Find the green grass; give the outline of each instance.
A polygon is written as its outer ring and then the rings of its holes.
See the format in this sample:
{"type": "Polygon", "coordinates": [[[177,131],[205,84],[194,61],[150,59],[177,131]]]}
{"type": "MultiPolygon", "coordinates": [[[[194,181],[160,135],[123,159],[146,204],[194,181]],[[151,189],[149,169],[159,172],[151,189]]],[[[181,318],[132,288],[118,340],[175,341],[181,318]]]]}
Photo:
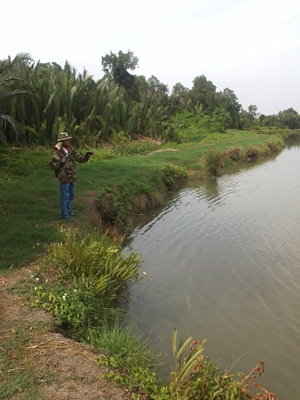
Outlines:
{"type": "Polygon", "coordinates": [[[123,369],[130,369],[131,366],[138,366],[136,365],[147,367],[156,365],[158,357],[154,357],[154,350],[150,345],[149,341],[142,339],[137,330],[134,326],[127,326],[123,327],[116,324],[111,327],[103,326],[97,333],[93,340],[94,347],[98,350],[99,354],[104,354],[106,358],[109,357],[115,357],[118,361],[118,368],[123,369]]]}
{"type": "Polygon", "coordinates": [[[57,189],[56,185],[50,183],[51,179],[47,178],[48,172],[42,171],[30,173],[29,176],[19,177],[15,183],[10,185],[0,192],[1,194],[0,200],[1,210],[0,220],[3,233],[0,238],[1,259],[0,263],[2,268],[7,268],[15,266],[19,267],[31,261],[39,254],[43,251],[43,246],[57,238],[57,228],[55,223],[58,219],[58,208],[57,189]]]}
{"type": "MultiPolygon", "coordinates": [[[[49,164],[52,153],[50,149],[0,149],[0,224],[2,232],[0,239],[0,269],[18,268],[33,260],[42,254],[46,245],[58,239],[57,227],[61,225],[59,202],[59,183],[50,169],[49,164]]],[[[91,191],[99,192],[106,187],[113,187],[118,184],[132,182],[137,187],[145,187],[154,192],[156,182],[154,178],[161,169],[169,163],[183,168],[187,171],[194,170],[204,174],[204,166],[200,161],[204,154],[210,150],[222,151],[234,147],[248,148],[265,145],[272,140],[278,140],[276,135],[263,135],[256,132],[230,132],[225,134],[212,134],[201,139],[200,143],[181,144],[169,143],[160,148],[165,151],[153,152],[153,146],[149,147],[150,153],[145,154],[145,146],[141,146],[142,150],[140,154],[131,155],[127,148],[127,155],[118,156],[110,150],[110,156],[107,160],[107,150],[95,150],[95,156],[86,164],[77,164],[77,180],[74,207],[81,212],[85,209],[82,199],[91,191]]],[[[86,222],[79,217],[76,223],[80,224],[86,222]]]]}
{"type": "Polygon", "coordinates": [[[111,328],[104,327],[98,331],[94,339],[94,346],[100,355],[98,359],[98,364],[109,368],[109,372],[104,377],[107,379],[112,379],[120,385],[126,387],[135,395],[134,399],[143,399],[150,398],[160,400],[166,399],[170,399],[169,394],[168,383],[159,377],[155,369],[161,364],[161,355],[158,355],[147,340],[142,339],[134,326],[123,327],[116,325],[111,328]]]}

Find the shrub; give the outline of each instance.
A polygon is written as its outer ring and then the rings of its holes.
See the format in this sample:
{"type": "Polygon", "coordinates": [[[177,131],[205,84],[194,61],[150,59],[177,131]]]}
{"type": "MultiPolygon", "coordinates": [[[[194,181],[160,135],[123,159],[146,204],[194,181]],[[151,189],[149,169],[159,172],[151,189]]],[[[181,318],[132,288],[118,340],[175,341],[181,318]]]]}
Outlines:
{"type": "Polygon", "coordinates": [[[276,400],[277,397],[256,383],[256,377],[261,375],[264,370],[262,361],[248,375],[244,376],[240,374],[228,375],[228,371],[220,369],[203,354],[205,341],[194,341],[190,336],[184,343],[181,341],[177,350],[177,332],[174,328],[172,345],[175,364],[175,368],[171,376],[170,387],[170,399],[192,400],[201,400],[205,399],[214,400],[221,400],[225,399],[232,400],[244,400],[248,399],[263,400],[276,400]],[[249,388],[250,384],[259,389],[259,393],[253,393],[249,388]]]}
{"type": "Polygon", "coordinates": [[[96,279],[83,277],[73,279],[72,283],[61,283],[52,289],[43,287],[42,285],[36,288],[35,294],[38,298],[38,302],[34,303],[52,314],[55,318],[54,325],[63,330],[66,335],[76,340],[86,340],[90,333],[90,330],[103,324],[107,324],[122,318],[123,313],[117,309],[113,299],[108,297],[98,296],[96,288],[96,279]]]}
{"type": "Polygon", "coordinates": [[[174,189],[177,185],[178,183],[183,181],[186,177],[187,175],[186,171],[182,168],[173,164],[170,163],[166,165],[160,170],[160,173],[162,182],[167,189],[168,190],[174,189]]]}
{"type": "Polygon", "coordinates": [[[220,152],[213,150],[209,150],[205,155],[204,157],[205,167],[206,170],[210,175],[217,176],[218,170],[221,165],[222,156],[220,152]]]}
{"type": "Polygon", "coordinates": [[[235,148],[231,148],[225,151],[224,154],[226,156],[227,156],[234,162],[244,161],[245,159],[245,152],[242,148],[236,147],[235,148]]]}
{"type": "Polygon", "coordinates": [[[51,312],[57,319],[57,324],[68,331],[71,336],[77,339],[86,337],[90,329],[97,326],[101,326],[104,322],[110,322],[121,316],[121,312],[117,307],[117,301],[124,292],[127,282],[139,279],[140,258],[135,252],[125,258],[121,256],[121,246],[114,242],[105,235],[87,234],[83,237],[76,235],[77,232],[70,229],[60,228],[65,242],[55,243],[48,247],[44,262],[48,269],[53,267],[57,274],[57,282],[52,286],[40,286],[36,288],[35,294],[38,298],[38,303],[33,303],[51,312]]]}
{"type": "Polygon", "coordinates": [[[133,188],[128,187],[130,185],[120,184],[114,188],[110,188],[106,187],[102,189],[99,193],[98,197],[99,205],[99,210],[101,214],[102,223],[114,228],[119,231],[125,233],[131,228],[132,224],[132,216],[134,208],[134,203],[135,201],[133,188]]]}

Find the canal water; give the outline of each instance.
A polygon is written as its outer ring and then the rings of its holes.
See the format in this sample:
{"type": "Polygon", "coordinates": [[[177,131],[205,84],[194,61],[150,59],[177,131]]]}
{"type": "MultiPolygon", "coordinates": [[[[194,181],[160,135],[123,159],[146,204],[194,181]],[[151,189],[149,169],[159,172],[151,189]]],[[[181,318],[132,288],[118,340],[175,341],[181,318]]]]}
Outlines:
{"type": "Polygon", "coordinates": [[[177,328],[179,338],[207,339],[204,352],[222,368],[248,373],[262,359],[265,364],[265,372],[258,382],[283,400],[300,400],[299,378],[300,372],[300,146],[295,144],[287,147],[275,157],[258,165],[252,165],[231,174],[190,183],[179,191],[172,194],[163,208],[141,216],[130,238],[126,251],[134,251],[141,254],[143,261],[141,269],[145,278],[131,286],[128,319],[133,320],[144,337],[149,339],[156,348],[166,354],[166,372],[173,367],[171,346],[173,327],[177,328]]]}

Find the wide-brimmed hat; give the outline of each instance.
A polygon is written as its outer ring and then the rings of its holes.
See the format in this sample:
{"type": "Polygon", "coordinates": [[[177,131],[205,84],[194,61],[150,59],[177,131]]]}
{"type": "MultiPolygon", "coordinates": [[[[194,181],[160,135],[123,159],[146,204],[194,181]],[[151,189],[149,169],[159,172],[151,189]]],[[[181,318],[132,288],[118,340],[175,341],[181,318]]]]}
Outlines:
{"type": "Polygon", "coordinates": [[[73,138],[66,132],[64,131],[62,132],[60,132],[58,136],[57,142],[59,142],[73,138]]]}

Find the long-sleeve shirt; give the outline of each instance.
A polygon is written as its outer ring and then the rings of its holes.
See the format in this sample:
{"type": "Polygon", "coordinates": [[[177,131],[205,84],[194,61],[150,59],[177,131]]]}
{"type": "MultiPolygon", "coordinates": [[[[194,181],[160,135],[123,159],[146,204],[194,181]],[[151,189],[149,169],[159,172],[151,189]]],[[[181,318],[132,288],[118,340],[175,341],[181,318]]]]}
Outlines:
{"type": "Polygon", "coordinates": [[[50,163],[50,167],[55,171],[55,176],[62,182],[70,182],[75,183],[76,179],[75,162],[83,163],[88,161],[89,157],[87,155],[83,156],[77,152],[70,146],[66,149],[62,144],[62,142],[58,142],[55,146],[52,158],[50,163]]]}

